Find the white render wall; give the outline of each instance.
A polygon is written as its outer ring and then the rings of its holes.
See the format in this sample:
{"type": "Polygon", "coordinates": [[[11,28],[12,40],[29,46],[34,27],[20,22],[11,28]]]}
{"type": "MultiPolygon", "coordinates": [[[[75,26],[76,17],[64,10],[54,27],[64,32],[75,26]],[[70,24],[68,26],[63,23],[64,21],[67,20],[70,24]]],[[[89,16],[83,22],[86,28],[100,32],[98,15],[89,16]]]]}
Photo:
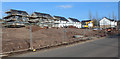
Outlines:
{"type": "MultiPolygon", "coordinates": [[[[70,26],[74,26],[78,28],[81,28],[82,25],[81,22],[77,22],[69,21],[64,21],[58,20],[60,21],[52,21],[52,27],[57,27],[61,28],[59,27],[70,26]]],[[[46,24],[40,24],[38,23],[39,26],[49,26],[46,24]]],[[[33,19],[35,21],[40,19],[33,19]]],[[[39,22],[42,23],[44,22],[39,22]]]]}
{"type": "Polygon", "coordinates": [[[104,18],[103,19],[99,21],[100,25],[111,25],[111,27],[113,27],[117,26],[117,22],[108,20],[109,19],[104,18]]]}
{"type": "Polygon", "coordinates": [[[81,23],[79,22],[73,22],[61,21],[54,21],[55,25],[54,23],[53,27],[59,27],[70,26],[74,26],[78,28],[81,28],[81,23]]]}

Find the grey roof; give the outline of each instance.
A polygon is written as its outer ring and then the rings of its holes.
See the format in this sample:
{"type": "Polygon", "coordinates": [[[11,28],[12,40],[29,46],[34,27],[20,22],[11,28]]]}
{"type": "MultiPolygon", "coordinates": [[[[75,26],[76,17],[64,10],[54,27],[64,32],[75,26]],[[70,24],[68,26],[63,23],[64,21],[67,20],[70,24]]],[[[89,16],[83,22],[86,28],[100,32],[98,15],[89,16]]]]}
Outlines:
{"type": "Polygon", "coordinates": [[[18,13],[16,12],[27,14],[27,15],[29,14],[25,11],[18,10],[10,9],[10,11],[5,12],[8,13],[14,13],[12,12],[18,13]]]}
{"type": "Polygon", "coordinates": [[[106,18],[108,17],[103,17],[111,21],[115,21],[117,20],[106,18]]]}
{"type": "Polygon", "coordinates": [[[90,20],[83,20],[80,22],[88,22],[92,20],[90,20]]]}
{"type": "MultiPolygon", "coordinates": [[[[33,12],[35,13],[37,17],[44,17],[51,18],[53,17],[49,14],[37,12],[33,12]]],[[[33,16],[33,15],[34,14],[30,15],[33,16]]]]}
{"type": "Polygon", "coordinates": [[[65,17],[58,16],[54,16],[57,20],[68,21],[65,17]]]}
{"type": "Polygon", "coordinates": [[[73,18],[68,18],[70,19],[74,22],[81,22],[77,19],[73,18]]]}

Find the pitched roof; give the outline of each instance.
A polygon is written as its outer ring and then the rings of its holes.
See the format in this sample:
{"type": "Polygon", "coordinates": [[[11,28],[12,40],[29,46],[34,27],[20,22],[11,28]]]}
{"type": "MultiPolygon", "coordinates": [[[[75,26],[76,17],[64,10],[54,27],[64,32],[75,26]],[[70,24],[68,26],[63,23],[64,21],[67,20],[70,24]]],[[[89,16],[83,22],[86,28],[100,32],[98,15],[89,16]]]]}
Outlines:
{"type": "MultiPolygon", "coordinates": [[[[33,12],[39,17],[45,17],[46,16],[47,18],[51,18],[53,17],[49,14],[37,12],[33,12]]],[[[33,17],[33,14],[32,15],[33,17]]]]}
{"type": "MultiPolygon", "coordinates": [[[[17,16],[21,17],[24,15],[9,15],[2,18],[4,19],[8,19],[13,16],[17,16]]],[[[29,17],[30,16],[23,16],[25,17],[29,17]]]]}
{"type": "Polygon", "coordinates": [[[54,16],[57,20],[68,21],[65,17],[58,16],[54,16]]]}
{"type": "Polygon", "coordinates": [[[74,22],[81,22],[77,19],[73,18],[68,18],[70,19],[74,22]]]}
{"type": "Polygon", "coordinates": [[[11,10],[4,13],[8,13],[15,12],[19,12],[26,13],[27,15],[29,14],[25,11],[18,10],[10,9],[11,10]]]}
{"type": "Polygon", "coordinates": [[[92,20],[90,20],[83,20],[80,22],[88,22],[92,20]]]}
{"type": "Polygon", "coordinates": [[[103,17],[111,21],[115,21],[117,20],[106,18],[108,17],[103,17]]]}

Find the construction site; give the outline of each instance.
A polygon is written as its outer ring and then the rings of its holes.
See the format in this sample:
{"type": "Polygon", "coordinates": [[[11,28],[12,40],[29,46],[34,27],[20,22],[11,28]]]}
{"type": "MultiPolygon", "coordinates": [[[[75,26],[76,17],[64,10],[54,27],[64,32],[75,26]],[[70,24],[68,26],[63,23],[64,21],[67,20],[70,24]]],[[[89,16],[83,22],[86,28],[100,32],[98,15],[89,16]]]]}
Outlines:
{"type": "Polygon", "coordinates": [[[36,49],[41,49],[53,47],[57,46],[73,44],[74,43],[81,42],[85,42],[91,40],[99,39],[120,33],[120,31],[116,29],[113,29],[113,28],[108,31],[108,29],[94,29],[93,21],[92,20],[84,21],[81,22],[74,18],[69,18],[69,20],[65,19],[64,17],[56,16],[53,17],[48,14],[41,13],[35,12],[30,17],[25,11],[11,10],[7,12],[5,12],[9,14],[8,16],[4,17],[5,21],[2,24],[2,53],[11,53],[25,51],[31,50],[36,51],[36,49]],[[17,14],[17,12],[21,13],[22,14],[17,14]],[[23,14],[25,15],[22,15],[23,14]]]}
{"type": "MultiPolygon", "coordinates": [[[[58,44],[63,44],[67,43],[65,44],[73,43],[77,41],[82,41],[80,42],[93,39],[98,38],[106,37],[107,33],[106,34],[104,30],[95,31],[87,29],[83,29],[71,28],[57,28],[43,29],[39,28],[41,27],[36,26],[32,26],[32,39],[33,45],[32,45],[34,49],[38,49],[43,48],[54,46],[58,44]],[[78,37],[75,37],[73,36],[78,35],[78,37]]],[[[21,50],[28,49],[30,48],[30,36],[29,27],[24,27],[22,28],[3,28],[2,31],[3,29],[2,40],[2,46],[3,52],[9,52],[21,50]]],[[[111,34],[113,35],[116,33],[112,34],[114,33],[111,34]]]]}

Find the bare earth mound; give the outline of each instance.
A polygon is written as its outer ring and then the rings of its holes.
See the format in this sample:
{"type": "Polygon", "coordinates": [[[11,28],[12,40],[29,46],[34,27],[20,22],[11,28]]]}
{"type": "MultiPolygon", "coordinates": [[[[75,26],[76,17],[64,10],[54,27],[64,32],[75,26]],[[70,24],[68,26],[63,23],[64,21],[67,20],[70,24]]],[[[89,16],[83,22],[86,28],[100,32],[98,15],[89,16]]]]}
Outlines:
{"type": "MultiPolygon", "coordinates": [[[[64,28],[66,29],[62,28],[56,29],[57,28],[42,29],[41,28],[36,26],[32,26],[32,31],[33,47],[35,48],[39,48],[44,46],[49,45],[60,43],[63,41],[70,42],[68,41],[72,41],[76,40],[72,37],[75,35],[83,35],[87,37],[89,37],[102,36],[104,33],[104,31],[94,31],[86,29],[87,30],[72,28],[64,28]]],[[[3,38],[2,36],[3,40],[3,52],[16,51],[14,50],[28,49],[30,47],[29,44],[30,35],[28,34],[30,34],[29,31],[29,27],[26,27],[22,28],[3,28],[3,38]]]]}

